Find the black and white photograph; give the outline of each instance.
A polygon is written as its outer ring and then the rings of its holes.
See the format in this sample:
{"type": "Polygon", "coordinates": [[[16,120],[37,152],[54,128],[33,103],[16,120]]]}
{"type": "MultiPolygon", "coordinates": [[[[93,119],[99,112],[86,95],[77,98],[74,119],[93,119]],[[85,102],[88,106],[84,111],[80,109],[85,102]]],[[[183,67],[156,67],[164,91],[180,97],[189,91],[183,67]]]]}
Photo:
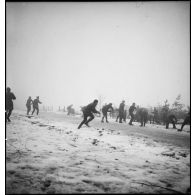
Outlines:
{"type": "Polygon", "coordinates": [[[27,2],[23,1],[13,2],[5,1],[5,134],[5,194],[12,194],[109,194],[113,193],[134,194],[191,194],[191,1],[134,1],[100,2],[27,2]]]}

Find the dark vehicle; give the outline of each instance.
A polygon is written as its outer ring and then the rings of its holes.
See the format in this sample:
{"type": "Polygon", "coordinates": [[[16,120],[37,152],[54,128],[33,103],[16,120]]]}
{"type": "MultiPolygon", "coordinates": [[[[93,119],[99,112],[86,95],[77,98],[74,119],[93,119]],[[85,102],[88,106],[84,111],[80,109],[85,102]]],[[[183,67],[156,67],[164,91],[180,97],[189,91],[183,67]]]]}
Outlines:
{"type": "Polygon", "coordinates": [[[166,129],[170,128],[169,127],[169,123],[172,123],[173,125],[173,129],[177,129],[176,128],[175,124],[177,123],[177,119],[175,115],[174,114],[170,114],[167,116],[166,123],[166,129]]]}

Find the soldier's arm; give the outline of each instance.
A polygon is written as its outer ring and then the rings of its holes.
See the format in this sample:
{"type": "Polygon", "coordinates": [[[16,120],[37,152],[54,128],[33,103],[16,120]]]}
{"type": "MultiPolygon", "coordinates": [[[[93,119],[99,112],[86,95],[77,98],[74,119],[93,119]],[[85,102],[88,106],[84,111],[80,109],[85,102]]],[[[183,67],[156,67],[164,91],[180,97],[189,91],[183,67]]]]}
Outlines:
{"type": "Polygon", "coordinates": [[[100,112],[95,109],[94,108],[93,112],[96,113],[100,114],[100,112]]]}
{"type": "Polygon", "coordinates": [[[101,113],[94,108],[96,107],[93,107],[92,110],[92,112],[100,114],[101,113]]]}
{"type": "Polygon", "coordinates": [[[109,112],[113,112],[114,110],[112,106],[110,107],[111,111],[109,112]]]}

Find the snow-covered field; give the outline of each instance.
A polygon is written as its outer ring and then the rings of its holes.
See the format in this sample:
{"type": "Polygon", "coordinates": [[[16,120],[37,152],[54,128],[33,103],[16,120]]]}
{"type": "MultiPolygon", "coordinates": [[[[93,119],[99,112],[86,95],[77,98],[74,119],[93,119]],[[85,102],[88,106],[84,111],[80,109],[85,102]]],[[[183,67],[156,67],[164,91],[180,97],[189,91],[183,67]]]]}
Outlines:
{"type": "Polygon", "coordinates": [[[63,193],[131,193],[171,193],[175,194],[180,193],[185,193],[190,191],[190,149],[172,146],[137,136],[122,135],[119,131],[114,131],[104,128],[84,127],[78,130],[77,125],[66,121],[60,122],[54,120],[50,121],[38,116],[27,118],[24,111],[14,111],[11,118],[12,122],[7,124],[6,129],[6,193],[19,194],[28,193],[32,194],[63,193]]]}

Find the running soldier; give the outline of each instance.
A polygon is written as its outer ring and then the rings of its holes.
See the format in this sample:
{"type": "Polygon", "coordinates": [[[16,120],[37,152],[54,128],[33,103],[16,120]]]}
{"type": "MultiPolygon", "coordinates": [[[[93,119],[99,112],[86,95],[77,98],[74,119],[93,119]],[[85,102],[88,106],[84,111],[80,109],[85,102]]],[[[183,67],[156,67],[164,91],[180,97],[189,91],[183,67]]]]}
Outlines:
{"type": "Polygon", "coordinates": [[[39,113],[39,105],[37,104],[41,104],[43,103],[39,101],[39,96],[37,96],[37,97],[33,102],[33,107],[32,116],[34,113],[36,109],[37,111],[37,116],[39,113]]]}
{"type": "Polygon", "coordinates": [[[31,97],[30,95],[26,103],[27,110],[27,114],[28,116],[31,109],[31,105],[33,104],[33,99],[32,101],[31,97]]]}
{"type": "MultiPolygon", "coordinates": [[[[107,123],[108,123],[107,116],[107,111],[108,113],[110,109],[113,111],[112,103],[108,103],[110,104],[103,106],[102,110],[103,116],[101,122],[104,122],[104,118],[105,118],[107,123]]],[[[111,111],[110,110],[110,112],[111,112],[111,111]]]]}
{"type": "Polygon", "coordinates": [[[13,101],[11,101],[16,99],[16,98],[14,94],[15,93],[12,93],[10,88],[8,87],[7,86],[6,99],[6,122],[9,121],[7,122],[11,122],[10,117],[12,113],[13,107],[13,101]]]}
{"type": "Polygon", "coordinates": [[[129,124],[130,125],[134,125],[132,123],[135,117],[134,112],[135,108],[136,110],[135,103],[134,103],[130,106],[129,110],[129,114],[131,117],[129,124]]]}
{"type": "Polygon", "coordinates": [[[79,130],[82,126],[84,124],[89,127],[91,127],[87,124],[94,119],[94,117],[93,113],[97,113],[100,114],[100,112],[96,110],[95,106],[96,107],[98,103],[98,100],[95,99],[93,102],[82,108],[83,115],[84,119],[83,120],[78,127],[79,130]],[[86,118],[91,117],[88,119],[86,118]]]}

